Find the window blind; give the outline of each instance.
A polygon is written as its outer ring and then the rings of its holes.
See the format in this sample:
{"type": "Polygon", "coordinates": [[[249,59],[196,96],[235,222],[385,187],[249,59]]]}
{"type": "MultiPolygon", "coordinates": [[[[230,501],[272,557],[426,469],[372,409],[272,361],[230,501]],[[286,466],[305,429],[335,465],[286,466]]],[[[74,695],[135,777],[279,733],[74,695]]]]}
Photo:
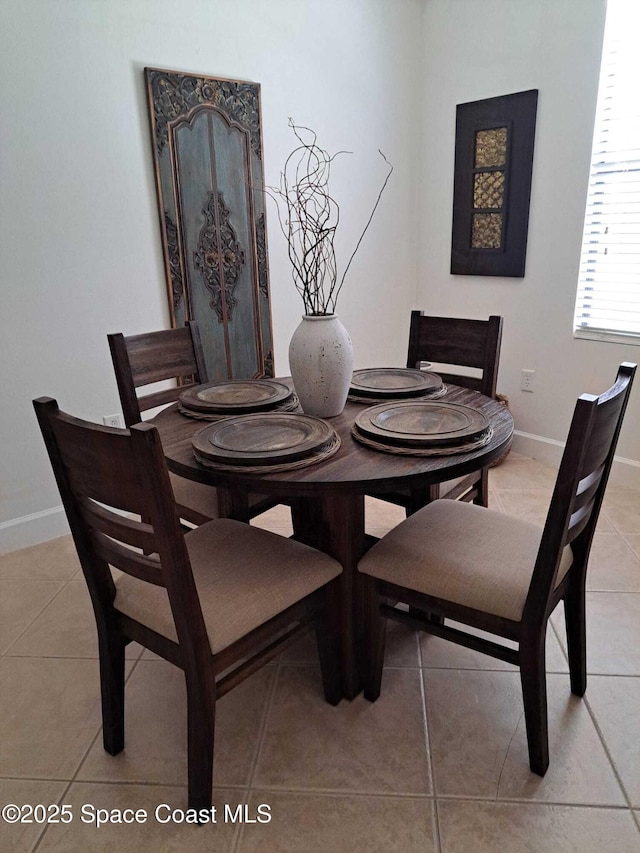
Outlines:
{"type": "Polygon", "coordinates": [[[596,337],[625,336],[640,344],[640,48],[640,4],[635,0],[609,0],[607,12],[594,135],[574,324],[575,336],[596,337]]]}

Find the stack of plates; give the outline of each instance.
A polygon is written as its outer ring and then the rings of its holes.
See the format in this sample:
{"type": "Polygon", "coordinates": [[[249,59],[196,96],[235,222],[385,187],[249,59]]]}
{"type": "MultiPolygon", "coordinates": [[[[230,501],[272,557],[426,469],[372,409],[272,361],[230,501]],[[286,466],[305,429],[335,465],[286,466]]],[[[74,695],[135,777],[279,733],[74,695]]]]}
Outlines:
{"type": "Polygon", "coordinates": [[[339,449],[340,440],[334,429],[324,420],[303,414],[270,412],[266,414],[249,414],[238,417],[227,417],[200,430],[192,439],[195,457],[201,463],[222,471],[234,471],[248,473],[265,473],[303,467],[319,462],[331,456],[339,449]]]}
{"type": "Polygon", "coordinates": [[[423,456],[452,454],[466,452],[483,446],[489,442],[492,436],[492,430],[487,416],[479,410],[464,405],[440,401],[411,400],[402,402],[386,403],[368,408],[357,416],[352,431],[353,437],[362,444],[388,453],[423,456]]]}
{"type": "Polygon", "coordinates": [[[270,379],[257,379],[253,380],[222,381],[193,386],[184,391],[179,398],[179,408],[182,413],[191,417],[207,420],[217,420],[222,417],[238,414],[272,411],[291,411],[297,408],[299,404],[298,398],[287,385],[270,379]]]}
{"type": "Polygon", "coordinates": [[[434,373],[415,369],[401,368],[374,368],[354,371],[352,378],[349,395],[349,399],[354,402],[360,402],[370,404],[390,400],[424,398],[434,399],[443,395],[446,391],[440,376],[434,373]]]}

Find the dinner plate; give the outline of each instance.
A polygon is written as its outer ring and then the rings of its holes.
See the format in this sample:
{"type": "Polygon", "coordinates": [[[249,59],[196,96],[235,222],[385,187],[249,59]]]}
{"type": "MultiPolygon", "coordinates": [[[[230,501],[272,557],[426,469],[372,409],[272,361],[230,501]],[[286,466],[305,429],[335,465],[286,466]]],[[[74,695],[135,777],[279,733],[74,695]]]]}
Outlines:
{"type": "Polygon", "coordinates": [[[489,419],[482,411],[460,404],[438,401],[407,401],[395,403],[386,403],[371,407],[362,412],[356,417],[355,422],[361,433],[372,437],[378,441],[414,446],[427,444],[438,445],[451,445],[470,441],[478,437],[490,427],[489,419]]]}
{"type": "Polygon", "coordinates": [[[295,461],[323,450],[335,437],[335,431],[327,422],[311,416],[294,413],[258,413],[225,418],[206,427],[193,437],[192,444],[196,453],[213,461],[239,465],[270,465],[277,461],[295,461]]]}
{"type": "Polygon", "coordinates": [[[442,378],[435,373],[407,368],[372,368],[354,371],[351,382],[351,392],[362,397],[367,396],[397,398],[419,396],[439,389],[442,385],[442,378]]]}
{"type": "Polygon", "coordinates": [[[244,412],[250,412],[273,407],[286,400],[292,395],[292,390],[285,384],[269,379],[258,379],[254,380],[227,380],[190,387],[181,394],[179,400],[183,407],[201,412],[234,414],[244,412]]]}

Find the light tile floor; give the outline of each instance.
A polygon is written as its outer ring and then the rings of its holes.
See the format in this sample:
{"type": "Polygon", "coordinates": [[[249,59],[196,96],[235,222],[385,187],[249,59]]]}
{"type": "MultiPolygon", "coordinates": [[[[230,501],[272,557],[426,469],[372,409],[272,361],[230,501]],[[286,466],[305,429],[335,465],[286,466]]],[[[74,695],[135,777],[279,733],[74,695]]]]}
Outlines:
{"type": "MultiPolygon", "coordinates": [[[[494,852],[640,851],[640,493],[609,488],[593,550],[588,591],[589,687],[584,701],[570,696],[561,612],[554,613],[548,644],[551,766],[543,780],[529,773],[518,673],[512,666],[396,626],[390,629],[382,696],[372,705],[361,697],[332,709],[322,698],[313,640],[306,638],[219,702],[214,799],[218,809],[217,824],[198,827],[155,821],[154,811],[158,804],[186,808],[185,701],[181,672],[136,646],[128,650],[126,750],[114,759],[102,750],[97,650],[91,607],[69,536],[0,558],[0,802],[20,804],[69,804],[74,817],[70,824],[0,824],[1,851],[290,851],[494,852]],[[103,809],[145,809],[150,817],[145,824],[95,826],[85,805],[103,809]],[[237,823],[224,819],[224,804],[255,819],[261,804],[270,806],[271,823],[237,823]]],[[[492,507],[537,521],[543,520],[556,473],[551,469],[513,453],[490,474],[492,507]]],[[[379,536],[403,518],[399,509],[372,500],[367,507],[368,529],[379,536]]],[[[285,535],[288,531],[286,510],[278,507],[260,519],[261,524],[285,535]]]]}

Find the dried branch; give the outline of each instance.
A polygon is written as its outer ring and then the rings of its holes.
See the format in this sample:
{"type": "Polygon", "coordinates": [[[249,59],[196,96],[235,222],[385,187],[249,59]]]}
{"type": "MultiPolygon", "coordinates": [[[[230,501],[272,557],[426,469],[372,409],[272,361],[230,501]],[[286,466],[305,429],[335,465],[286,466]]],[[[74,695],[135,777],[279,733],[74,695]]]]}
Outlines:
{"type": "Polygon", "coordinates": [[[374,216],[393,169],[382,152],[381,156],[390,167],[375,204],[338,284],[338,270],[334,242],[336,232],[340,219],[340,207],[328,192],[332,163],[339,155],[352,152],[340,151],[332,156],[317,144],[317,135],[312,129],[295,124],[290,117],[289,124],[300,144],[288,156],[280,176],[280,186],[266,186],[265,193],[276,202],[279,226],[287,242],[294,283],[303,300],[305,314],[334,313],[338,296],[351,263],[374,216]],[[305,138],[304,134],[310,135],[310,140],[305,138]]]}

